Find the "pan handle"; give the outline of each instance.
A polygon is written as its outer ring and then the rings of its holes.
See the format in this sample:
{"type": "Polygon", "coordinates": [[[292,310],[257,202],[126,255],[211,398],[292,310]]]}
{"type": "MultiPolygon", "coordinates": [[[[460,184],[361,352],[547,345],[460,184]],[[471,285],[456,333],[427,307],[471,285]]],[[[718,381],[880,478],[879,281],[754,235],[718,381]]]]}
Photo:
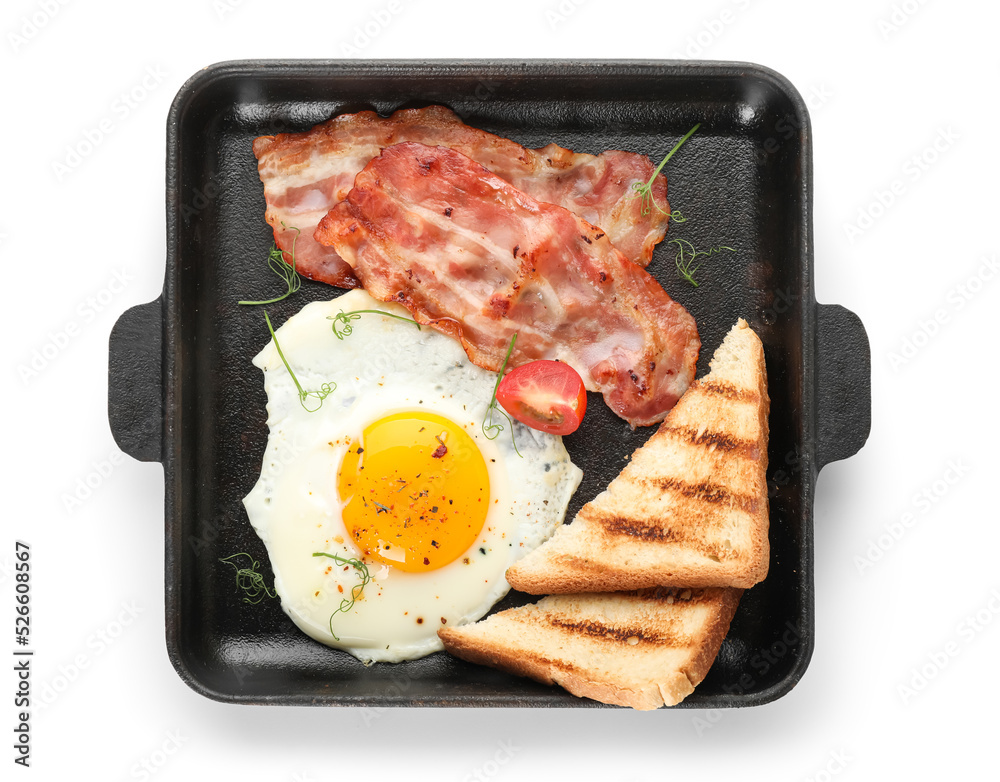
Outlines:
{"type": "Polygon", "coordinates": [[[124,452],[141,461],[162,461],[164,393],[163,376],[163,297],[150,302],[132,307],[122,314],[111,331],[109,346],[108,416],[112,433],[118,445],[124,452]]]}
{"type": "Polygon", "coordinates": [[[819,304],[816,313],[816,378],[817,442],[815,455],[817,471],[830,462],[847,458],[858,452],[868,438],[871,422],[871,358],[869,340],[859,316],[841,306],[819,304]]]}

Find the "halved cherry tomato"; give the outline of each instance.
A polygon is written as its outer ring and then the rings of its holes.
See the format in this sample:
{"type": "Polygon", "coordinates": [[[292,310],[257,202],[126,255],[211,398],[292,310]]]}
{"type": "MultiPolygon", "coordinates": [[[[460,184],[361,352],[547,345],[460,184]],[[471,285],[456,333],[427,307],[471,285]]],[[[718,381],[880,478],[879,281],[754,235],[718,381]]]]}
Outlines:
{"type": "Polygon", "coordinates": [[[502,378],[496,395],[497,401],[515,419],[533,428],[549,433],[560,435],[570,434],[578,428],[585,413],[587,399],[584,384],[579,374],[570,366],[562,362],[551,360],[536,360],[517,367],[502,378]]]}

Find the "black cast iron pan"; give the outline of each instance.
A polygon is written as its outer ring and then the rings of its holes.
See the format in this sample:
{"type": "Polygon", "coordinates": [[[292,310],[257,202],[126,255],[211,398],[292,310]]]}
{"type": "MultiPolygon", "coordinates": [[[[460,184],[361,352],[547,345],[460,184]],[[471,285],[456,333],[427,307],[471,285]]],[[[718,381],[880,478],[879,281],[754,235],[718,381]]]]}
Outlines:
{"type": "MultiPolygon", "coordinates": [[[[338,113],[371,108],[385,115],[401,107],[445,104],[471,124],[536,148],[551,142],[586,153],[616,148],[648,154],[655,162],[696,122],[702,127],[667,167],[670,204],[688,219],[671,225],[668,238],[684,238],[700,249],[726,244],[737,251],[713,256],[699,269],[697,289],[677,277],[672,246],[660,244],[649,269],[698,321],[703,346],[698,375],[736,318],[746,317],[765,344],[771,401],[769,471],[772,567],[766,581],[747,592],[710,675],[682,705],[707,708],[762,704],[785,694],[802,677],[813,648],[813,501],[816,476],[824,464],[855,454],[867,437],[870,420],[870,358],[867,337],[858,317],[841,307],[816,304],[813,287],[811,132],[803,99],[783,77],[759,66],[735,63],[491,61],[251,62],[222,63],[199,72],[182,87],[171,108],[167,130],[167,255],[164,294],[123,314],[110,336],[109,415],[116,442],[134,458],[164,463],[166,493],[166,633],[170,659],[185,682],[211,699],[247,703],[375,705],[592,706],[564,692],[457,660],[442,652],[407,664],[363,666],[347,654],[317,644],[298,631],[274,601],[246,606],[220,557],[245,550],[268,562],[240,502],[257,479],[267,434],[261,373],[249,362],[269,337],[259,308],[238,306],[237,301],[276,288],[265,261],[271,238],[250,141],[256,136],[308,128],[338,113]]],[[[653,428],[633,432],[594,397],[583,427],[565,442],[586,476],[569,510],[570,517],[609,482],[653,428]]],[[[298,294],[268,309],[279,324],[309,301],[337,296],[338,290],[307,280],[298,294]]],[[[499,609],[528,599],[512,592],[499,609]]]]}

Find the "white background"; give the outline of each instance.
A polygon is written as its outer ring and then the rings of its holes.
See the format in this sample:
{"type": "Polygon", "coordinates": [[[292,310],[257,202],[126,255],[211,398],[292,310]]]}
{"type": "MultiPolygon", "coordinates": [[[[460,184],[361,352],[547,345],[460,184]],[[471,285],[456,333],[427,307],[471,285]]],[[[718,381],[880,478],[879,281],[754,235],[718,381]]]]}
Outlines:
{"type": "MultiPolygon", "coordinates": [[[[164,644],[162,468],[120,456],[106,421],[108,334],[121,311],[157,297],[164,281],[164,123],[170,102],[185,79],[212,62],[246,58],[338,58],[386,0],[276,4],[257,0],[191,0],[159,4],[7,0],[0,16],[0,83],[5,157],[0,198],[0,244],[4,273],[4,492],[0,625],[13,628],[14,540],[32,544],[34,691],[58,687],[58,696],[32,709],[33,751],[30,771],[13,766],[14,699],[0,697],[3,777],[62,780],[87,768],[103,779],[199,779],[218,774],[284,781],[341,779],[348,775],[425,779],[846,779],[966,777],[994,752],[1000,619],[996,382],[995,314],[1000,297],[996,208],[1000,6],[986,2],[728,0],[677,4],[599,0],[484,3],[398,0],[398,12],[358,53],[365,58],[690,58],[754,61],[783,73],[810,102],[814,142],[816,298],[843,304],[861,316],[872,342],[873,426],[869,443],[857,456],[822,470],[816,498],[816,648],[810,667],[793,692],[766,707],[723,712],[594,710],[362,710],[228,706],[207,700],[184,686],[169,664],[164,644]],[[113,129],[79,164],[60,176],[53,166],[105,119],[113,129]],[[26,378],[23,367],[50,342],[60,348],[37,374],[26,378]],[[114,108],[120,96],[144,84],[147,94],[125,113],[114,108]],[[82,481],[97,487],[74,505],[82,481]]],[[[4,676],[4,693],[17,686],[12,671],[4,676]]]]}

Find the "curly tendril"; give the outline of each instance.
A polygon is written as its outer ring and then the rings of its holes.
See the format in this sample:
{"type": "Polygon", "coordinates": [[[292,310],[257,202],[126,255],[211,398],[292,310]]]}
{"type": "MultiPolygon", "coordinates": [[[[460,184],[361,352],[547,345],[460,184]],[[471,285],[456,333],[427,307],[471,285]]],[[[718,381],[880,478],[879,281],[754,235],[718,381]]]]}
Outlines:
{"type": "MultiPolygon", "coordinates": [[[[296,235],[293,239],[290,252],[291,262],[285,262],[284,251],[278,249],[277,245],[273,242],[268,255],[268,265],[275,274],[285,282],[287,288],[286,292],[279,296],[268,300],[254,301],[246,300],[238,301],[239,305],[266,305],[281,301],[299,290],[301,286],[301,278],[296,269],[295,245],[301,232],[299,228],[293,226],[290,230],[296,231],[296,235]]],[[[284,222],[281,227],[285,227],[284,222]]]]}
{"type": "Polygon", "coordinates": [[[357,310],[346,313],[342,310],[336,316],[328,316],[327,319],[333,321],[332,328],[334,334],[338,340],[342,340],[353,333],[353,327],[350,322],[361,318],[361,314],[377,314],[414,324],[419,331],[422,327],[413,319],[380,310],[357,310]]]}
{"type": "Polygon", "coordinates": [[[493,421],[493,412],[498,411],[505,417],[510,427],[513,446],[518,456],[523,458],[518,449],[514,437],[513,421],[510,417],[497,403],[496,395],[505,370],[513,351],[517,336],[516,331],[512,336],[502,365],[499,371],[490,403],[486,410],[482,424],[482,430],[487,439],[494,440],[505,429],[504,425],[493,421]]]}
{"type": "Polygon", "coordinates": [[[310,413],[318,411],[322,407],[323,401],[338,387],[334,381],[323,383],[319,391],[305,391],[292,370],[281,349],[268,315],[265,310],[264,314],[268,329],[274,342],[277,352],[297,389],[300,403],[305,410],[310,413]],[[306,400],[310,397],[317,399],[319,403],[314,409],[306,405],[306,400]]]}
{"type": "Polygon", "coordinates": [[[699,283],[694,279],[694,274],[700,268],[701,264],[693,265],[696,258],[704,256],[706,258],[723,250],[735,252],[734,248],[722,245],[711,248],[706,251],[696,250],[690,242],[684,239],[673,239],[668,243],[677,245],[678,250],[674,260],[679,276],[697,288],[699,283]]]}
{"type": "Polygon", "coordinates": [[[649,215],[652,206],[662,213],[667,213],[655,201],[652,194],[652,188],[653,184],[665,165],[678,150],[695,132],[700,126],[699,122],[684,136],[676,144],[666,155],[655,170],[647,183],[634,183],[635,197],[641,198],[641,212],[642,216],[649,215]]]}
{"type": "Polygon", "coordinates": [[[263,575],[257,569],[261,564],[246,552],[240,552],[218,560],[231,566],[236,570],[236,578],[237,588],[244,593],[243,602],[250,604],[258,604],[266,597],[274,598],[278,595],[264,583],[263,575]],[[250,560],[249,567],[242,567],[234,561],[237,557],[245,557],[250,560]]]}
{"type": "Polygon", "coordinates": [[[360,583],[353,586],[349,596],[342,599],[340,605],[331,615],[329,621],[329,629],[334,640],[340,640],[333,630],[333,619],[336,614],[349,611],[361,596],[365,586],[373,580],[365,563],[355,558],[346,558],[333,554],[322,552],[313,552],[312,557],[324,557],[331,558],[339,564],[355,567],[361,579],[360,583]]]}

